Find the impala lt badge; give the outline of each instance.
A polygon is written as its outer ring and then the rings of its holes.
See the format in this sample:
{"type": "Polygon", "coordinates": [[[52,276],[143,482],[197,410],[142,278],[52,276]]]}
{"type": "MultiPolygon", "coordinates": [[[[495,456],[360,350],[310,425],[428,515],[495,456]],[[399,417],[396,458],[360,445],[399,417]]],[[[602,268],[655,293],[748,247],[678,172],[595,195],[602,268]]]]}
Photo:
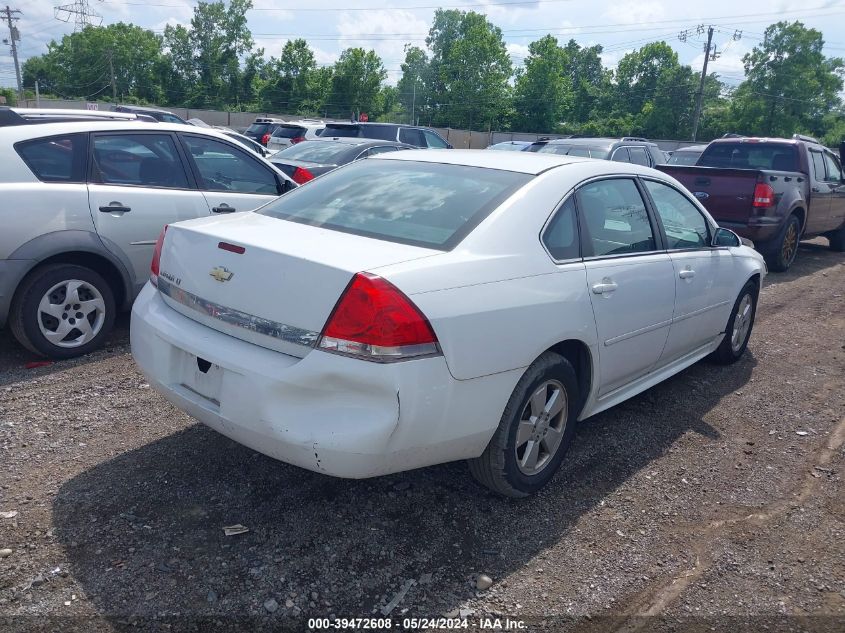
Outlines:
{"type": "Polygon", "coordinates": [[[217,266],[211,270],[210,274],[216,281],[221,282],[227,282],[232,278],[234,273],[230,271],[226,268],[221,266],[217,266]]]}
{"type": "Polygon", "coordinates": [[[697,198],[701,200],[703,200],[709,198],[709,194],[706,192],[700,191],[696,191],[698,192],[693,192],[693,195],[697,198]]]}

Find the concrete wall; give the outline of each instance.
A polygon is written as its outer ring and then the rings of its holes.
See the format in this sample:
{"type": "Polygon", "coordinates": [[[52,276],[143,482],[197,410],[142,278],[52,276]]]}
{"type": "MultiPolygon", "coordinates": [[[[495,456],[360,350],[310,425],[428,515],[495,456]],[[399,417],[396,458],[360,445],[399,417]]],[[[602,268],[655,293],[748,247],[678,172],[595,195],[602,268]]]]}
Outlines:
{"type": "MultiPolygon", "coordinates": [[[[541,137],[561,138],[561,135],[512,132],[484,132],[444,128],[433,128],[457,149],[483,149],[492,144],[507,141],[516,140],[533,142],[541,137]]],[[[166,109],[185,119],[198,118],[209,124],[229,127],[238,131],[243,131],[258,117],[268,117],[282,118],[289,121],[295,121],[308,117],[264,112],[235,112],[167,107],[166,109]]],[[[41,99],[40,108],[85,109],[91,103],[96,103],[98,109],[107,111],[112,109],[112,104],[108,102],[91,102],[64,100],[41,99]]],[[[654,140],[661,150],[670,151],[686,146],[696,144],[691,141],[667,140],[654,140]]],[[[35,100],[26,100],[25,107],[36,107],[35,100]]]]}

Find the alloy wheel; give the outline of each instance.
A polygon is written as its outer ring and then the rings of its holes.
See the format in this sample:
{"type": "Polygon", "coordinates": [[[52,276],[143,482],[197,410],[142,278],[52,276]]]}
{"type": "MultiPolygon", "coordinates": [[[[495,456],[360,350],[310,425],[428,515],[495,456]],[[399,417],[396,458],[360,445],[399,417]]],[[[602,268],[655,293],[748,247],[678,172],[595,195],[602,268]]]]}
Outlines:
{"type": "Polygon", "coordinates": [[[516,460],[519,470],[526,475],[535,475],[543,470],[552,460],[562,440],[567,423],[568,405],[566,392],[562,384],[556,380],[548,380],[540,385],[529,398],[520,417],[515,444],[516,460]]]}
{"type": "Polygon", "coordinates": [[[731,336],[731,347],[734,353],[738,353],[744,344],[751,326],[753,310],[753,302],[750,294],[745,294],[737,307],[736,312],[734,316],[733,329],[731,336]]]}

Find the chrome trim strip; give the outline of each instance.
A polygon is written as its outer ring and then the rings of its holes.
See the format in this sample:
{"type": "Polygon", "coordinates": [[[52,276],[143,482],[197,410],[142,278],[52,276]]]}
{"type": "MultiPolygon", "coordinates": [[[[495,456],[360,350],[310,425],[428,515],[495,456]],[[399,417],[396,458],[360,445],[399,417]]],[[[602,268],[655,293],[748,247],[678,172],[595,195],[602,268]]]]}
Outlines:
{"type": "Polygon", "coordinates": [[[673,324],[702,314],[708,311],[720,308],[731,303],[730,301],[723,301],[723,302],[705,307],[674,318],[673,318],[672,322],[673,324]]]}
{"type": "Polygon", "coordinates": [[[158,240],[139,240],[141,241],[136,241],[130,242],[130,245],[155,245],[157,241],[158,240]]]}
{"type": "Polygon", "coordinates": [[[176,286],[159,275],[158,288],[160,292],[178,303],[207,316],[217,319],[225,323],[290,343],[307,347],[314,347],[319,337],[319,333],[253,315],[206,300],[176,286]]]}

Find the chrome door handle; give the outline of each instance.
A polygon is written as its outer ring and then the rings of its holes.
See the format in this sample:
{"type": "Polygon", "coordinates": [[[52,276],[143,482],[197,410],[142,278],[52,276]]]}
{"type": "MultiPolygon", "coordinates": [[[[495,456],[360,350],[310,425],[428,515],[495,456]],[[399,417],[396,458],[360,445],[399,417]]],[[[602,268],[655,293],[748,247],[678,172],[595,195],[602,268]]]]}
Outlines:
{"type": "Polygon", "coordinates": [[[225,203],[223,203],[220,205],[212,208],[212,212],[217,213],[232,213],[236,211],[236,209],[225,203]]]}
{"type": "Polygon", "coordinates": [[[614,291],[618,288],[617,284],[608,278],[604,278],[601,282],[592,285],[592,289],[593,293],[598,294],[602,294],[609,293],[614,291]]]}
{"type": "Polygon", "coordinates": [[[693,278],[695,275],[695,271],[691,269],[687,268],[688,269],[681,270],[679,273],[679,277],[682,279],[686,279],[693,278]]]}

